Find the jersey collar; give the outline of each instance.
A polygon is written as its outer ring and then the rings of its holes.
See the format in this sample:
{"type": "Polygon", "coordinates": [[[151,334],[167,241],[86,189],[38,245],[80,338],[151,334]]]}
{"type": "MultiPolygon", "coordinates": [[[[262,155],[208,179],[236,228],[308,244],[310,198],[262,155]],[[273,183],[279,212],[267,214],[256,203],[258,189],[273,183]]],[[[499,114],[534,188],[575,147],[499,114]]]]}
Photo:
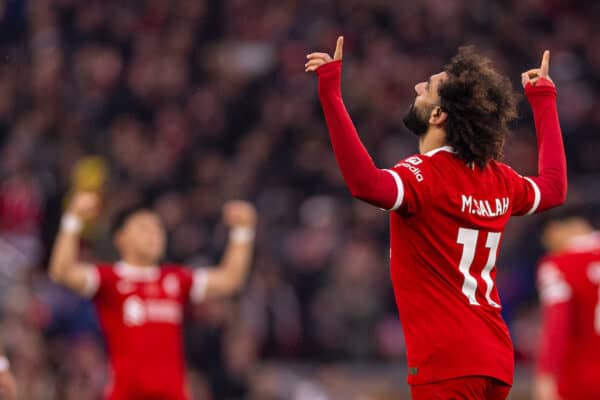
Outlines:
{"type": "Polygon", "coordinates": [[[455,153],[455,150],[450,146],[442,146],[424,153],[424,155],[430,157],[437,153],[441,151],[447,151],[445,152],[455,153]]]}
{"type": "Polygon", "coordinates": [[[123,261],[120,261],[115,264],[115,272],[122,278],[137,281],[154,281],[158,279],[160,275],[160,269],[155,266],[144,267],[134,266],[127,263],[123,261]]]}

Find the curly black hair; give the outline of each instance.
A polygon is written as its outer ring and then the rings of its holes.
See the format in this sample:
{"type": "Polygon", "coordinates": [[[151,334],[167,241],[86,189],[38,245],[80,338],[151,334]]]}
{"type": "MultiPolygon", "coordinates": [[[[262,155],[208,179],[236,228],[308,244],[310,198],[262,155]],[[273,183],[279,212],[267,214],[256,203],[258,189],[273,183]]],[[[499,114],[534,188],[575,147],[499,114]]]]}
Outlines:
{"type": "Polygon", "coordinates": [[[517,117],[517,102],[518,96],[514,90],[509,79],[499,73],[492,67],[489,59],[477,53],[473,45],[459,48],[458,53],[445,68],[448,77],[440,86],[438,90],[441,101],[440,106],[448,115],[445,125],[447,143],[454,148],[458,157],[468,163],[473,163],[482,168],[491,160],[497,160],[502,158],[504,144],[509,130],[508,124],[517,117]]]}

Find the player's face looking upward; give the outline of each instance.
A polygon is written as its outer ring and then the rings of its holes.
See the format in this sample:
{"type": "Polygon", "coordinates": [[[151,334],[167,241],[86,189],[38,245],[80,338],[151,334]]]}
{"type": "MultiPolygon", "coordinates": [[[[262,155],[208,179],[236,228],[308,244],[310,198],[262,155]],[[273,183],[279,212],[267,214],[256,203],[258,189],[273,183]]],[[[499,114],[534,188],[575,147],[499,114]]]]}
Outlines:
{"type": "Polygon", "coordinates": [[[437,141],[454,148],[457,156],[466,162],[483,167],[488,161],[501,158],[505,138],[508,132],[508,123],[517,116],[516,99],[510,80],[494,69],[490,61],[470,47],[461,47],[459,51],[444,68],[444,72],[434,75],[426,82],[421,82],[415,86],[417,96],[405,119],[406,126],[419,136],[422,141],[433,135],[437,136],[437,141]]]}
{"type": "Polygon", "coordinates": [[[440,98],[438,92],[438,87],[443,81],[447,79],[447,72],[441,72],[430,77],[427,82],[419,82],[415,87],[416,97],[403,119],[405,126],[416,135],[420,137],[424,135],[428,132],[430,125],[442,128],[447,115],[441,111],[440,105],[440,98]]]}
{"type": "Polygon", "coordinates": [[[123,260],[133,265],[146,266],[156,265],[165,252],[166,240],[165,233],[161,222],[158,216],[154,213],[148,210],[140,210],[130,215],[123,224],[120,229],[115,232],[115,243],[123,260]]]}

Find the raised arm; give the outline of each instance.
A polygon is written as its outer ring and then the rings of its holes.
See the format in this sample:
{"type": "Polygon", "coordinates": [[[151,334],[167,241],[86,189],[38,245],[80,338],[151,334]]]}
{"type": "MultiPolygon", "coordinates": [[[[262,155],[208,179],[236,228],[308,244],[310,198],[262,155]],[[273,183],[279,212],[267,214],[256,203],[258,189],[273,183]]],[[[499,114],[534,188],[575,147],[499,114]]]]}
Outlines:
{"type": "Polygon", "coordinates": [[[0,399],[11,400],[16,400],[17,396],[17,389],[15,380],[10,368],[10,364],[7,357],[4,355],[4,351],[0,343],[0,399]]]}
{"type": "Polygon", "coordinates": [[[377,168],[361,141],[343,102],[341,94],[341,74],[343,43],[343,37],[339,37],[333,59],[326,53],[312,53],[306,56],[308,60],[305,66],[306,72],[316,72],[318,76],[318,85],[319,95],[329,132],[330,138],[338,164],[347,186],[354,197],[385,209],[393,209],[398,199],[398,191],[393,172],[377,168]]]}
{"type": "Polygon", "coordinates": [[[538,177],[531,177],[539,189],[539,201],[538,212],[558,206],[565,202],[567,191],[567,176],[566,159],[556,104],[556,88],[549,76],[549,70],[550,52],[545,50],[540,68],[530,70],[522,74],[522,82],[525,89],[525,93],[532,108],[538,144],[538,177]]]}
{"type": "Polygon", "coordinates": [[[253,255],[254,241],[257,218],[255,209],[250,203],[239,201],[231,201],[224,206],[223,217],[226,224],[230,229],[229,240],[221,263],[215,268],[205,269],[206,289],[204,298],[210,298],[230,296],[240,290],[246,279],[253,255]]]}
{"type": "Polygon", "coordinates": [[[99,196],[93,193],[83,192],[74,195],[68,210],[63,216],[60,229],[54,244],[50,260],[49,274],[52,280],[69,288],[81,295],[87,297],[92,294],[97,283],[96,274],[92,265],[80,262],[79,258],[80,235],[83,225],[83,221],[96,217],[99,207],[99,196]]]}

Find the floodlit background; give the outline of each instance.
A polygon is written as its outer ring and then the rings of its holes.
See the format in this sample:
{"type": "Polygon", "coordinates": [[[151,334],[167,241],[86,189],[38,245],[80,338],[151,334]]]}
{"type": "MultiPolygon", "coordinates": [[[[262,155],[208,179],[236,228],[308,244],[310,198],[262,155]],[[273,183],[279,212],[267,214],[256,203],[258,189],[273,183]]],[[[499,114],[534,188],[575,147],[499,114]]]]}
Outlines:
{"type": "MultiPolygon", "coordinates": [[[[348,106],[365,143],[379,166],[386,167],[417,151],[415,138],[402,126],[401,117],[414,97],[413,85],[438,71],[461,44],[474,43],[519,87],[520,72],[538,65],[543,49],[552,49],[551,74],[559,89],[559,110],[568,154],[571,204],[597,203],[600,199],[600,2],[553,0],[419,0],[415,1],[287,0],[2,0],[0,12],[0,335],[14,366],[23,400],[97,400],[106,379],[106,359],[92,306],[49,282],[45,274],[48,253],[68,194],[74,187],[103,187],[105,207],[101,219],[87,230],[83,252],[89,260],[115,260],[106,228],[114,212],[143,198],[163,217],[170,239],[168,259],[199,267],[217,262],[226,236],[219,219],[221,204],[231,198],[251,199],[261,215],[256,258],[248,285],[238,298],[190,307],[184,341],[195,399],[405,399],[404,345],[388,276],[388,221],[385,213],[350,198],[336,166],[317,99],[315,78],[304,73],[305,54],[311,51],[332,51],[338,34],[345,35],[343,88],[348,106]]],[[[541,252],[536,217],[515,219],[507,229],[499,262],[498,285],[516,349],[517,373],[513,399],[527,399],[539,321],[534,282],[534,265],[541,252]]],[[[523,174],[536,173],[536,141],[530,113],[523,99],[521,116],[506,147],[506,161],[523,174]]]]}

